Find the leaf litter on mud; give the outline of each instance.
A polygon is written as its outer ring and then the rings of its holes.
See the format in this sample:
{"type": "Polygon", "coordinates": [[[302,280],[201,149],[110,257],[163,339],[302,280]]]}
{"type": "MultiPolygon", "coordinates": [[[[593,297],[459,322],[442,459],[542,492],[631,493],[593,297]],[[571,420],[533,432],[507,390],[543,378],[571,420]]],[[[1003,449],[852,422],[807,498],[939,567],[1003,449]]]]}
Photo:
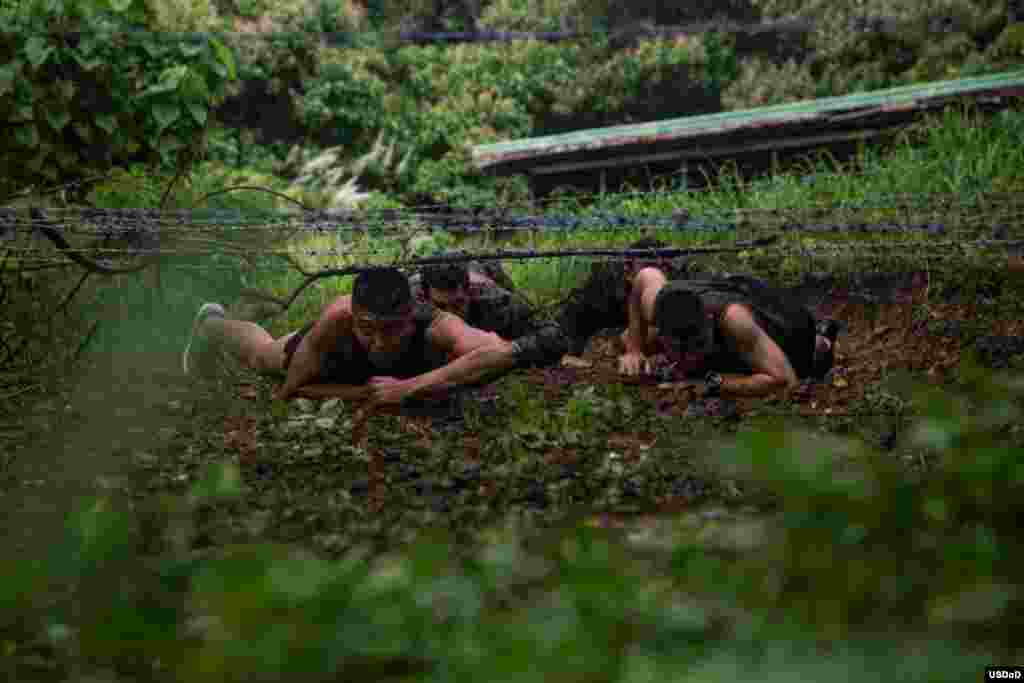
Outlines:
{"type": "MultiPolygon", "coordinates": [[[[463,538],[473,538],[511,514],[541,525],[556,524],[582,512],[630,519],[647,515],[680,514],[735,497],[736,489],[702,466],[701,458],[715,460],[713,441],[746,426],[756,429],[773,415],[799,426],[861,437],[871,445],[888,441],[899,451],[895,417],[908,409],[890,402],[882,388],[887,377],[900,370],[946,382],[958,365],[970,338],[948,332],[979,328],[968,305],[930,300],[923,318],[921,282],[910,278],[903,290],[865,305],[852,296],[825,298],[820,310],[846,323],[837,347],[836,366],[823,382],[807,382],[788,399],[736,400],[734,420],[695,417],[699,385],[651,380],[625,382],[616,374],[613,338],[598,338],[576,364],[537,371],[521,372],[464,396],[461,414],[453,417],[379,415],[353,425],[353,408],[337,401],[271,404],[269,386],[263,379],[245,380],[235,392],[238,402],[231,409],[210,400],[191,407],[197,424],[154,451],[160,466],[146,465],[157,489],[182,489],[176,476],[193,472],[203,463],[237,457],[248,491],[245,511],[218,510],[217,515],[242,514],[259,519],[260,538],[303,541],[331,554],[366,542],[382,549],[404,543],[427,531],[445,528],[463,538]],[[872,423],[869,414],[893,415],[872,423]]],[[[1020,335],[1019,320],[992,319],[986,330],[990,335],[1020,335]]]]}

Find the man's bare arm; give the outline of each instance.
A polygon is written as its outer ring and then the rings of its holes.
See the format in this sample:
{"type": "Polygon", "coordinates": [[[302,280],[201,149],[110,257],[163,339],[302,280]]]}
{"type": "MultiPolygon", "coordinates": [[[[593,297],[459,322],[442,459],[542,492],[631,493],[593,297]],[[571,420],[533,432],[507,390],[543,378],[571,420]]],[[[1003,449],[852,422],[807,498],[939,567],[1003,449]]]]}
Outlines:
{"type": "Polygon", "coordinates": [[[722,328],[726,339],[754,371],[751,376],[727,379],[722,386],[722,393],[735,396],[750,397],[764,396],[786,388],[795,388],[798,384],[798,378],[787,356],[771,337],[757,324],[749,310],[742,306],[734,305],[728,308],[722,322],[722,328]]]}
{"type": "Polygon", "coordinates": [[[448,388],[477,382],[489,376],[511,368],[517,363],[512,343],[498,338],[493,345],[480,347],[436,370],[411,378],[408,385],[409,395],[420,395],[426,393],[434,393],[443,387],[448,388]]]}
{"type": "Polygon", "coordinates": [[[326,308],[307,334],[302,338],[292,357],[285,380],[276,395],[277,398],[286,399],[296,394],[297,390],[314,380],[319,376],[325,350],[331,347],[338,336],[347,333],[351,328],[351,316],[350,297],[341,297],[326,308]]]}
{"type": "Polygon", "coordinates": [[[627,306],[628,327],[620,337],[624,352],[619,358],[619,372],[628,375],[646,374],[652,370],[647,355],[654,353],[653,314],[653,303],[657,293],[666,281],[664,274],[656,268],[643,268],[634,277],[627,306]]]}
{"type": "Polygon", "coordinates": [[[291,396],[312,399],[329,399],[336,398],[348,401],[363,401],[370,397],[372,390],[368,385],[328,384],[305,384],[295,389],[291,396]]]}
{"type": "Polygon", "coordinates": [[[513,367],[516,361],[512,343],[491,332],[486,332],[468,325],[459,317],[446,313],[441,314],[429,330],[430,343],[447,352],[453,360],[443,367],[410,379],[409,386],[412,394],[433,393],[441,389],[476,382],[494,373],[498,373],[513,367]]]}
{"type": "Polygon", "coordinates": [[[652,321],[647,309],[653,307],[653,293],[667,281],[664,274],[656,268],[643,268],[634,277],[627,306],[628,318],[628,326],[622,336],[625,353],[645,353],[649,351],[649,345],[650,329],[652,321]]]}

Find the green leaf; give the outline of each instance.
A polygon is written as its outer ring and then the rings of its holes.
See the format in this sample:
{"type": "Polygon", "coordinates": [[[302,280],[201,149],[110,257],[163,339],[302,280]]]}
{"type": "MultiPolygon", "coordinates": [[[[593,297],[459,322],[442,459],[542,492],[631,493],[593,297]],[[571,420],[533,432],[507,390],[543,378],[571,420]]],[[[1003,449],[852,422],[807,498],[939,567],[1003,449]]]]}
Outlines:
{"type": "Polygon", "coordinates": [[[74,54],[73,56],[76,61],[84,71],[89,72],[94,70],[105,63],[104,59],[97,57],[98,58],[89,59],[78,54],[74,54]]]}
{"type": "Polygon", "coordinates": [[[232,51],[221,41],[215,38],[211,40],[211,44],[216,54],[218,60],[215,64],[214,70],[222,77],[226,77],[232,80],[236,80],[236,69],[235,60],[232,51]],[[218,63],[224,69],[226,69],[226,74],[221,72],[217,67],[218,63]]]}
{"type": "Polygon", "coordinates": [[[188,66],[184,65],[166,68],[160,75],[160,82],[167,85],[172,85],[174,89],[178,89],[184,79],[188,77],[190,71],[188,66]]]}
{"type": "Polygon", "coordinates": [[[155,59],[161,56],[165,50],[164,46],[151,42],[142,42],[141,46],[143,50],[150,59],[155,59]]]}
{"type": "Polygon", "coordinates": [[[152,113],[161,131],[174,123],[179,119],[181,112],[180,108],[177,104],[169,103],[155,103],[152,109],[152,113]]]}
{"type": "Polygon", "coordinates": [[[186,106],[190,115],[195,122],[201,126],[206,125],[208,114],[206,107],[202,105],[194,103],[188,103],[186,106]]]}
{"type": "Polygon", "coordinates": [[[30,63],[37,68],[47,60],[50,54],[54,52],[53,46],[47,46],[45,40],[40,37],[36,36],[31,38],[27,41],[24,49],[30,63]]]}
{"type": "Polygon", "coordinates": [[[180,52],[184,57],[189,58],[195,57],[203,51],[204,45],[185,42],[182,42],[179,47],[180,52]]]}
{"type": "Polygon", "coordinates": [[[189,497],[193,503],[211,502],[217,500],[229,500],[239,497],[243,491],[241,475],[236,465],[226,464],[211,465],[207,468],[202,477],[191,489],[189,497]]]}
{"type": "Polygon", "coordinates": [[[38,133],[34,124],[27,126],[22,126],[16,129],[15,130],[14,136],[17,143],[25,147],[34,147],[38,145],[39,141],[38,133]]]}
{"type": "Polygon", "coordinates": [[[116,119],[113,115],[107,114],[101,114],[96,116],[95,120],[95,124],[100,128],[109,134],[112,134],[116,126],[116,119]]]}
{"type": "Polygon", "coordinates": [[[70,115],[64,108],[57,111],[47,111],[46,116],[47,121],[54,130],[59,132],[63,130],[70,121],[70,115]]]}
{"type": "Polygon", "coordinates": [[[134,3],[125,15],[125,19],[134,24],[143,25],[147,23],[146,9],[144,3],[134,3]]]}
{"type": "Polygon", "coordinates": [[[13,93],[14,89],[13,87],[18,75],[15,63],[0,67],[0,97],[8,93],[13,93]]]}
{"type": "Polygon", "coordinates": [[[87,58],[96,48],[99,42],[91,36],[83,36],[77,47],[76,58],[80,57],[87,58]]]}
{"type": "Polygon", "coordinates": [[[77,88],[74,82],[68,79],[57,80],[56,89],[60,96],[66,101],[70,100],[73,98],[77,88]]]}
{"type": "Polygon", "coordinates": [[[141,98],[148,97],[153,95],[176,91],[178,84],[169,82],[159,82],[143,91],[139,96],[141,98]]]}
{"type": "Polygon", "coordinates": [[[200,102],[205,103],[210,97],[209,87],[204,76],[191,69],[188,75],[181,83],[179,87],[179,93],[186,99],[195,102],[200,102]]]}
{"type": "Polygon", "coordinates": [[[73,550],[71,555],[75,560],[76,569],[83,569],[93,566],[113,556],[127,547],[131,537],[131,525],[127,515],[115,509],[109,500],[96,498],[82,505],[70,521],[69,528],[73,550]]]}
{"type": "Polygon", "coordinates": [[[165,150],[172,152],[177,151],[185,146],[185,143],[177,137],[173,135],[166,135],[161,138],[160,147],[162,151],[165,150]]]}
{"type": "Polygon", "coordinates": [[[12,120],[23,121],[32,121],[34,118],[34,111],[31,104],[20,104],[15,109],[15,118],[12,120]]]}
{"type": "Polygon", "coordinates": [[[129,9],[133,3],[133,0],[109,0],[109,3],[112,10],[117,13],[122,13],[129,9]]]}

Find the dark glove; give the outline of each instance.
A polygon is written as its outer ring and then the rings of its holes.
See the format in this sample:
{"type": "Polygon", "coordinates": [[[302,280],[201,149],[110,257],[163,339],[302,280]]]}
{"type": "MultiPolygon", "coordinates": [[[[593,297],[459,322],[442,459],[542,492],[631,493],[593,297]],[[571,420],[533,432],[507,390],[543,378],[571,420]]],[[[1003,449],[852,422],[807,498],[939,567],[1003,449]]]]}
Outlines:
{"type": "Polygon", "coordinates": [[[552,365],[558,362],[569,350],[569,344],[567,338],[558,325],[547,325],[536,333],[518,338],[513,343],[518,367],[531,367],[552,365]]]}
{"type": "Polygon", "coordinates": [[[721,394],[724,378],[718,373],[712,371],[707,373],[704,380],[705,382],[705,389],[702,396],[704,398],[718,398],[721,394]]]}

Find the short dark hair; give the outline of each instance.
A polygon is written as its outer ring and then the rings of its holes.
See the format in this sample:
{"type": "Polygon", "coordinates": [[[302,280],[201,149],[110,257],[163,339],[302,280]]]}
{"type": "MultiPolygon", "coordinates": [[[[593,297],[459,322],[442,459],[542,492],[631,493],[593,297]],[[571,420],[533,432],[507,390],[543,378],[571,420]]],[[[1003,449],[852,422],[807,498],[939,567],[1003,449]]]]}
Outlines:
{"type": "Polygon", "coordinates": [[[404,273],[392,267],[378,267],[362,271],[357,276],[354,283],[352,297],[353,304],[376,316],[394,316],[401,315],[404,308],[412,304],[412,295],[408,279],[404,273]]]}
{"type": "Polygon", "coordinates": [[[424,268],[422,272],[422,284],[424,291],[428,292],[432,289],[448,291],[463,287],[468,287],[470,280],[469,270],[466,262],[448,262],[431,265],[424,268]]]}
{"type": "Polygon", "coordinates": [[[699,331],[703,323],[704,309],[700,298],[692,291],[667,285],[661,289],[655,299],[654,312],[654,324],[661,334],[682,337],[692,336],[699,331]]]}

